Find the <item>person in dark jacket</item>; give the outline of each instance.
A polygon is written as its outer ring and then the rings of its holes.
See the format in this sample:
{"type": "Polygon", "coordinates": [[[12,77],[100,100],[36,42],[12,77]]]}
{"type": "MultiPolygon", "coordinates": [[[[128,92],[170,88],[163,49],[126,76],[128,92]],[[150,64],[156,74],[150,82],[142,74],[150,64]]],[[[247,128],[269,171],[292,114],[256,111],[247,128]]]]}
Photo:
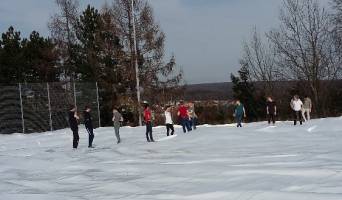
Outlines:
{"type": "Polygon", "coordinates": [[[149,104],[146,101],[145,104],[144,115],[144,119],[146,126],[146,136],[147,142],[155,142],[153,138],[152,129],[152,112],[151,112],[149,104]]]}
{"type": "Polygon", "coordinates": [[[77,109],[76,106],[71,106],[69,112],[69,124],[71,129],[73,133],[73,148],[76,149],[77,149],[79,141],[78,124],[79,117],[77,113],[77,109]]]}
{"type": "Polygon", "coordinates": [[[275,124],[275,120],[277,113],[277,109],[276,102],[271,98],[273,97],[268,97],[267,100],[266,104],[266,108],[268,119],[268,124],[271,124],[272,121],[273,125],[275,124]]]}
{"type": "Polygon", "coordinates": [[[90,111],[91,113],[91,108],[88,106],[86,106],[84,112],[84,124],[89,136],[89,143],[88,148],[93,148],[93,141],[94,139],[93,126],[91,114],[90,111]]]}

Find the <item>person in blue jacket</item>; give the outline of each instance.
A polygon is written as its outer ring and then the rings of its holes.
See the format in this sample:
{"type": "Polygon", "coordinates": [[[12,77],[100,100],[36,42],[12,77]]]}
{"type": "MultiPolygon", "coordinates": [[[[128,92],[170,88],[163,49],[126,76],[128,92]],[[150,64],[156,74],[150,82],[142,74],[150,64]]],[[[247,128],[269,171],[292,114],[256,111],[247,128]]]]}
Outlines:
{"type": "Polygon", "coordinates": [[[241,100],[237,100],[235,104],[236,104],[235,111],[234,110],[234,115],[237,125],[237,127],[242,127],[242,122],[244,117],[245,119],[246,115],[245,109],[243,105],[240,101],[241,100]]]}

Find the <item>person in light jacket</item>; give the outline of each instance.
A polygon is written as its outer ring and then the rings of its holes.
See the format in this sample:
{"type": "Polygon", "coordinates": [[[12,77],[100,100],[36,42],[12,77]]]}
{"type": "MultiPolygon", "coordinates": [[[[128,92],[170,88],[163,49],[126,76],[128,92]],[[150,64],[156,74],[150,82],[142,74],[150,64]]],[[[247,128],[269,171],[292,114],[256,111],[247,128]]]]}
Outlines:
{"type": "Polygon", "coordinates": [[[307,96],[304,98],[304,102],[302,110],[302,116],[305,122],[309,121],[311,120],[311,116],[309,115],[311,115],[312,107],[312,103],[311,99],[307,96]]]}
{"type": "Polygon", "coordinates": [[[196,130],[197,126],[196,128],[197,124],[197,119],[198,119],[197,115],[195,111],[195,104],[192,102],[190,102],[189,105],[188,114],[189,112],[190,122],[190,127],[194,130],[196,130]]]}
{"type": "Polygon", "coordinates": [[[171,111],[171,106],[167,106],[165,112],[165,121],[167,132],[167,136],[170,136],[170,132],[171,130],[171,135],[174,135],[174,128],[171,111]]]}
{"type": "Polygon", "coordinates": [[[298,95],[295,95],[291,101],[290,105],[292,109],[294,112],[294,123],[295,127],[297,125],[297,121],[301,122],[300,123],[301,126],[303,122],[302,119],[302,112],[301,114],[302,110],[303,104],[298,95]]]}
{"type": "Polygon", "coordinates": [[[114,107],[113,112],[113,116],[112,120],[114,125],[114,129],[117,140],[117,144],[121,143],[120,130],[121,122],[123,122],[123,118],[121,114],[116,107],[115,109],[114,107]]]}

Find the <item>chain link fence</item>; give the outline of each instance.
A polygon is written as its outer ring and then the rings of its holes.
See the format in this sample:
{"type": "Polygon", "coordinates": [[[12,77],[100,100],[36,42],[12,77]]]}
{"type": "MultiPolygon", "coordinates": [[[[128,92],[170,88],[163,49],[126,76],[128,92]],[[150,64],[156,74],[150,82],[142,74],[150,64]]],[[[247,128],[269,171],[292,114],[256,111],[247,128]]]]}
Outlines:
{"type": "Polygon", "coordinates": [[[60,82],[53,83],[31,83],[8,85],[0,85],[0,134],[23,133],[30,133],[51,131],[65,128],[69,126],[67,116],[70,105],[77,105],[80,116],[82,121],[84,107],[88,106],[92,108],[92,114],[94,127],[99,127],[101,123],[100,118],[100,114],[99,91],[97,83],[82,83],[60,82]]]}

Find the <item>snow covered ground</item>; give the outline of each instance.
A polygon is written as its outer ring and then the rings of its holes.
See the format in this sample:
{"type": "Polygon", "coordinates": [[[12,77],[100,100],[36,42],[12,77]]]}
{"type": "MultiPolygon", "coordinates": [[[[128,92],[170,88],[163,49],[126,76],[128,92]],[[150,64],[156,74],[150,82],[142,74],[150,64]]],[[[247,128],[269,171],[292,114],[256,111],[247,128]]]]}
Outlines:
{"type": "Polygon", "coordinates": [[[51,133],[24,135],[19,134],[9,135],[0,135],[0,200],[82,200],[86,199],[101,200],[123,199],[128,200],[245,200],[342,200],[342,118],[315,120],[303,126],[293,127],[291,122],[279,122],[276,127],[268,127],[265,122],[248,124],[240,130],[231,125],[219,126],[201,126],[197,131],[190,134],[184,134],[177,128],[178,136],[165,139],[164,127],[154,128],[154,133],[159,142],[152,144],[145,143],[144,128],[124,128],[120,131],[124,142],[117,146],[113,128],[103,128],[95,130],[95,149],[87,149],[87,134],[81,129],[80,149],[72,151],[71,133],[68,129],[51,133]]]}

